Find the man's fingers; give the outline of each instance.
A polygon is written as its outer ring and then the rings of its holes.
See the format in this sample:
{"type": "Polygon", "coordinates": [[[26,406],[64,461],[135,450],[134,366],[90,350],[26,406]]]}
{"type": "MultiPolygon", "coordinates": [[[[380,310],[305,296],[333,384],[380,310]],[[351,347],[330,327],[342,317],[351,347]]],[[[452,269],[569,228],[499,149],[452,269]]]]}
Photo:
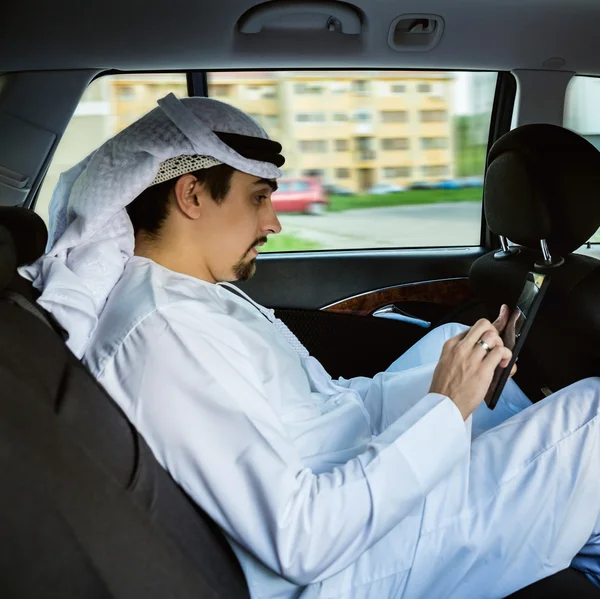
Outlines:
{"type": "Polygon", "coordinates": [[[510,377],[511,379],[516,374],[517,370],[517,366],[516,361],[511,370],[510,377]]]}
{"type": "Polygon", "coordinates": [[[487,331],[497,332],[495,328],[489,320],[485,319],[481,319],[474,324],[467,332],[465,336],[461,341],[466,345],[470,345],[472,348],[484,334],[487,331]]]}
{"type": "Polygon", "coordinates": [[[500,311],[497,319],[493,322],[493,326],[494,326],[500,335],[503,332],[508,322],[509,312],[507,304],[503,304],[500,309],[500,311]]]}
{"type": "Polygon", "coordinates": [[[447,340],[444,345],[448,348],[452,348],[454,347],[460,342],[464,339],[469,332],[470,329],[467,329],[453,337],[447,340]]]}
{"type": "MultiPolygon", "coordinates": [[[[449,347],[453,347],[460,342],[471,343],[473,345],[480,339],[481,339],[486,331],[490,331],[494,333],[498,332],[496,326],[486,319],[480,319],[470,328],[460,333],[446,342],[449,347]]],[[[503,313],[502,310],[507,310],[507,306],[503,305],[501,312],[501,317],[503,313]]],[[[491,347],[492,345],[488,343],[491,347]]]]}
{"type": "MultiPolygon", "coordinates": [[[[484,332],[480,339],[482,341],[487,344],[491,349],[499,345],[502,346],[504,344],[502,339],[496,330],[491,329],[484,332]]],[[[477,343],[480,341],[478,339],[477,343]]]]}
{"type": "Polygon", "coordinates": [[[515,327],[517,322],[519,319],[521,315],[520,311],[516,308],[511,314],[510,320],[509,321],[512,327],[515,327]]]}
{"type": "Polygon", "coordinates": [[[504,368],[508,365],[512,357],[512,352],[507,348],[503,346],[497,346],[489,352],[483,363],[485,368],[489,371],[493,372],[497,366],[504,368]]]}

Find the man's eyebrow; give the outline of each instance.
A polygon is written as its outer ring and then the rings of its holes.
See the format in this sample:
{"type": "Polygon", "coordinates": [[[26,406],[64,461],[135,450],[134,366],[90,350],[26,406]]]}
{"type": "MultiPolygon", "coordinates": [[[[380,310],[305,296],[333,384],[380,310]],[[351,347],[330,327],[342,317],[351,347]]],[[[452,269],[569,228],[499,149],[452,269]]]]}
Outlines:
{"type": "Polygon", "coordinates": [[[276,181],[264,178],[260,178],[254,182],[254,185],[258,185],[262,184],[267,185],[271,187],[272,191],[276,191],[278,189],[278,185],[276,181]]]}

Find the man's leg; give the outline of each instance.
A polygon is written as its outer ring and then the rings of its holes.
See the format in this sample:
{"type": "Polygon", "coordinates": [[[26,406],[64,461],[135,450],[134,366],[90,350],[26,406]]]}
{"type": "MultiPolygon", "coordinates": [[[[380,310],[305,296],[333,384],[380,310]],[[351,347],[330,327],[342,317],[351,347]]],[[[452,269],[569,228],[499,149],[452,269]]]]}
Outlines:
{"type": "Polygon", "coordinates": [[[423,503],[348,568],[323,582],[311,586],[303,597],[351,599],[499,599],[573,564],[598,577],[600,568],[600,378],[582,381],[523,411],[475,440],[470,454],[426,498],[423,503]]]}
{"type": "Polygon", "coordinates": [[[471,460],[464,500],[458,513],[451,513],[456,490],[447,480],[427,498],[419,540],[407,587],[406,597],[461,599],[468,597],[503,597],[541,578],[548,576],[573,564],[600,581],[600,377],[576,383],[531,407],[482,435],[472,445],[471,460]]]}
{"type": "Polygon", "coordinates": [[[400,371],[421,366],[425,364],[439,361],[443,345],[448,340],[469,328],[464,325],[456,323],[451,323],[434,328],[418,341],[396,360],[390,365],[387,371],[392,372],[400,371]]]}
{"type": "MultiPolygon", "coordinates": [[[[431,331],[415,344],[401,356],[388,368],[386,372],[399,372],[422,366],[429,363],[435,363],[439,360],[444,343],[449,339],[459,334],[469,327],[456,323],[451,323],[436,328],[431,331]]],[[[531,405],[529,400],[514,381],[510,380],[506,385],[499,401],[494,410],[490,410],[483,402],[473,414],[472,429],[472,435],[473,439],[531,405]]]]}

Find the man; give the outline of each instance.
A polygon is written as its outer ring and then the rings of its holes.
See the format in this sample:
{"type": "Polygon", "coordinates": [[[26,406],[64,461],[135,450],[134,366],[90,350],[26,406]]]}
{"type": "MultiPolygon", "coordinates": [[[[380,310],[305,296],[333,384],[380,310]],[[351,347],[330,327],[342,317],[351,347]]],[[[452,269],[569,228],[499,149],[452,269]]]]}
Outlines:
{"type": "Polygon", "coordinates": [[[511,380],[494,415],[481,403],[497,366],[505,367],[511,355],[498,336],[508,317],[505,309],[494,326],[484,319],[468,330],[453,324],[430,333],[390,368],[372,379],[333,380],[285,326],[229,283],[253,275],[258,247],[281,228],[270,199],[283,161],[278,146],[247,115],[214,100],[165,98],[159,107],[66,174],[54,197],[50,252],[25,271],[43,291],[40,300],[69,331],[69,342],[142,433],[161,463],[223,529],[241,561],[253,598],[319,597],[356,599],[501,597],[573,563],[595,578],[600,570],[600,387],[598,378],[575,385],[532,407],[511,380]]]}

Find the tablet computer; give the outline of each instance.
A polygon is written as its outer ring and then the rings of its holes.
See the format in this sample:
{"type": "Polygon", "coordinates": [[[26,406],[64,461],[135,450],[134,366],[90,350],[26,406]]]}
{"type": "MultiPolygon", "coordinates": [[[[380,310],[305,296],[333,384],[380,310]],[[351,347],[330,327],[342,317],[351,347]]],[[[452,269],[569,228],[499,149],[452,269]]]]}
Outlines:
{"type": "Polygon", "coordinates": [[[525,283],[516,305],[511,312],[505,329],[501,336],[506,347],[512,350],[512,359],[506,368],[497,368],[485,399],[486,403],[490,409],[494,409],[497,403],[525,341],[542,301],[549,283],[549,276],[541,273],[529,272],[526,277],[525,283]]]}

